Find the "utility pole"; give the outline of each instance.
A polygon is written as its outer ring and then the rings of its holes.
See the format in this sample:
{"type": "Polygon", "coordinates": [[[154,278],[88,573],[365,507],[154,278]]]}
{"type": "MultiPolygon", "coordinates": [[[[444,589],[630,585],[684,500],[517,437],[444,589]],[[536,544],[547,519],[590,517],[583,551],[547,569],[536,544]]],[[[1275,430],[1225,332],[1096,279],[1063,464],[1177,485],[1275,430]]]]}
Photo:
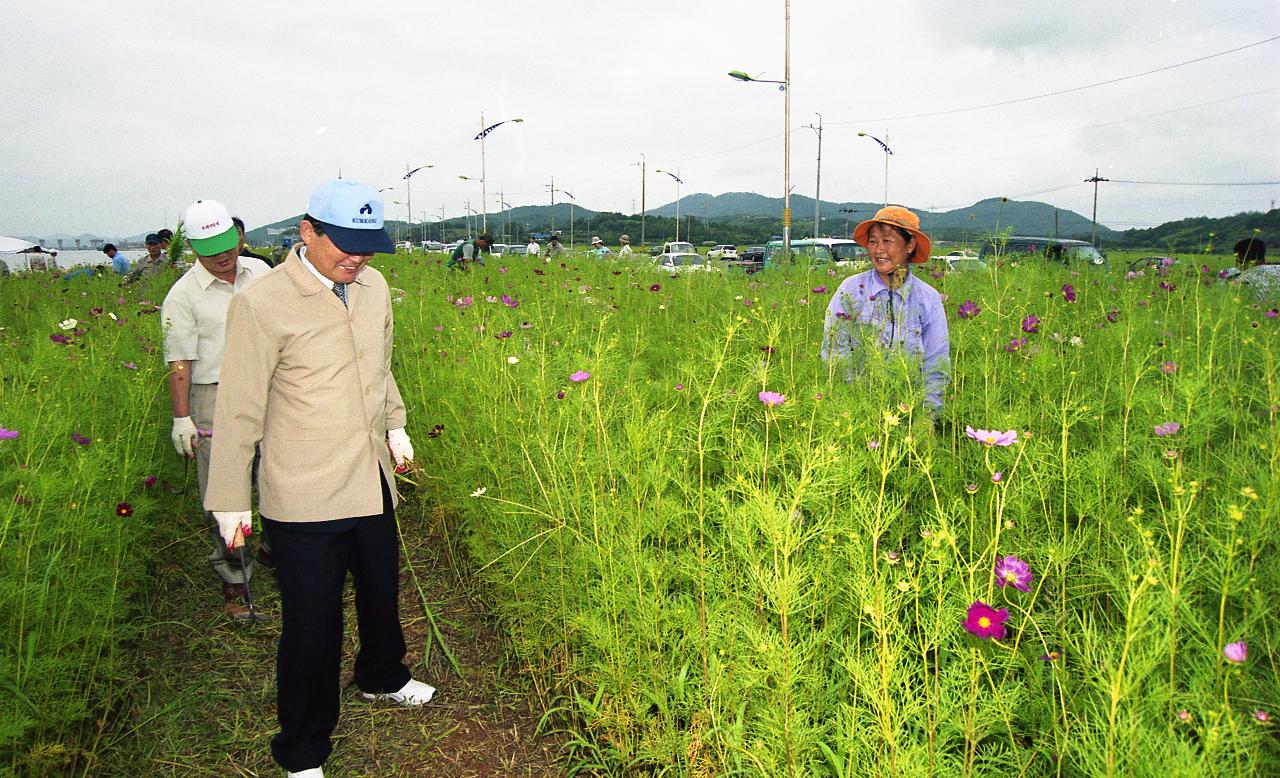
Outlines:
{"type": "Polygon", "coordinates": [[[553,237],[555,234],[555,214],[554,210],[555,202],[555,193],[554,176],[552,176],[550,184],[545,187],[549,189],[551,197],[551,228],[550,232],[553,237]]]}
{"type": "Polygon", "coordinates": [[[641,227],[640,246],[646,245],[646,212],[645,198],[646,186],[646,159],[645,154],[641,154],[642,160],[638,163],[631,164],[641,166],[642,174],[641,218],[641,227]]]}
{"type": "Polygon", "coordinates": [[[1093,177],[1084,180],[1085,183],[1094,183],[1093,213],[1091,239],[1091,244],[1096,248],[1097,205],[1098,185],[1099,182],[1107,182],[1109,179],[1099,177],[1099,171],[1095,167],[1095,173],[1093,177]]]}
{"type": "Polygon", "coordinates": [[[820,113],[814,112],[818,117],[818,123],[816,127],[811,124],[806,126],[816,132],[818,137],[817,156],[817,177],[815,191],[815,209],[813,238],[819,238],[820,222],[820,193],[821,171],[821,159],[822,137],[823,130],[822,123],[822,117],[820,113]]]}

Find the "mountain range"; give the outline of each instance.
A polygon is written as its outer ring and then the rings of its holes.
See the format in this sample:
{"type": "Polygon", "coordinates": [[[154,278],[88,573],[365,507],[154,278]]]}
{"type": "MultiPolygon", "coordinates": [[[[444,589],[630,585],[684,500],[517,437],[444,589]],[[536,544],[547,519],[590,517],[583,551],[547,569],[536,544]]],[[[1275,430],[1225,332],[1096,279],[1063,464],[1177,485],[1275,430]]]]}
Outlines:
{"type": "MultiPolygon", "coordinates": [[[[620,234],[630,234],[634,245],[642,233],[650,244],[674,238],[678,208],[680,237],[685,240],[759,244],[781,233],[782,199],[746,192],[715,195],[695,193],[645,211],[645,216],[596,211],[573,203],[517,207],[504,212],[488,214],[489,230],[502,242],[524,242],[530,232],[556,231],[585,243],[590,234],[599,234],[612,244],[620,234]]],[[[934,211],[905,204],[920,216],[923,230],[936,240],[975,241],[997,234],[1052,236],[1090,240],[1096,229],[1088,217],[1041,202],[990,198],[961,209],[934,211]]],[[[1275,245],[1280,239],[1280,209],[1264,213],[1244,213],[1222,218],[1193,217],[1146,229],[1116,231],[1097,224],[1095,237],[1103,247],[1138,247],[1172,251],[1200,251],[1215,241],[1228,245],[1238,238],[1252,235],[1275,245]]],[[[852,225],[871,217],[882,203],[822,201],[820,234],[831,236],[847,236],[852,225]]],[[[479,217],[454,216],[444,220],[413,223],[413,239],[452,240],[479,232],[479,217]]],[[[296,232],[300,214],[249,230],[248,241],[255,245],[271,245],[296,232]]],[[[791,197],[793,238],[813,236],[814,199],[799,195],[791,197]]],[[[60,238],[68,248],[78,238],[86,248],[103,239],[91,234],[56,235],[42,237],[45,246],[54,246],[60,238]]],[[[386,224],[394,238],[404,239],[408,224],[390,217],[386,224]]],[[[143,234],[108,240],[139,245],[143,234]]]]}

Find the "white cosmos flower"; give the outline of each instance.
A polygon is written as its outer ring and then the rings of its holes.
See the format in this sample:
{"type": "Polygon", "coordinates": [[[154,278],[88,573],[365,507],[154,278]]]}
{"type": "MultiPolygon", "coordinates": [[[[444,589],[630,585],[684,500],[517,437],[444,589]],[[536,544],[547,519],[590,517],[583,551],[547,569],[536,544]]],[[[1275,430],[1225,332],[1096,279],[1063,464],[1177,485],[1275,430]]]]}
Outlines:
{"type": "Polygon", "coordinates": [[[518,364],[520,360],[517,356],[512,355],[507,357],[507,361],[510,365],[514,365],[518,364]]]}
{"type": "Polygon", "coordinates": [[[59,326],[62,330],[67,331],[75,329],[78,324],[77,320],[73,318],[69,318],[59,323],[59,326]]]}
{"type": "Polygon", "coordinates": [[[476,498],[482,497],[487,491],[487,487],[481,486],[471,493],[471,497],[476,498]]]}

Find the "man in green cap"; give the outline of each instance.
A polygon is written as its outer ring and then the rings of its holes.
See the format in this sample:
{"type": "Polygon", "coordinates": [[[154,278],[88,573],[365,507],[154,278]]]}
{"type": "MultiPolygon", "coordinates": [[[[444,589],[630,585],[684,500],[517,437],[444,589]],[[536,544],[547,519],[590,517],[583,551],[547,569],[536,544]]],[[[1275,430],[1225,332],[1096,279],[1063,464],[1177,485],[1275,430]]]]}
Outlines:
{"type": "MultiPolygon", "coordinates": [[[[226,207],[217,201],[201,200],[189,206],[184,217],[187,239],[198,260],[171,288],[162,305],[165,358],[170,368],[169,383],[173,415],[172,439],[178,455],[196,459],[198,484],[202,503],[207,488],[214,410],[225,341],[225,324],[231,296],[271,269],[261,260],[240,256],[241,237],[226,207]]],[[[243,603],[252,565],[240,566],[241,557],[229,552],[214,524],[212,531],[213,551],[208,560],[221,578],[227,614],[236,619],[251,618],[251,612],[243,603]]]]}

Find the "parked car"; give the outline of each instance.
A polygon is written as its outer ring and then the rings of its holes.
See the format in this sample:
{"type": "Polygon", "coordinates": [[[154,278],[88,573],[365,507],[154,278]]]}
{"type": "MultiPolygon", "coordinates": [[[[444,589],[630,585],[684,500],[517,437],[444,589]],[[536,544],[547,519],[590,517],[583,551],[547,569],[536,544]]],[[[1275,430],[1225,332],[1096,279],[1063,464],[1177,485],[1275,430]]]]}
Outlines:
{"type": "Polygon", "coordinates": [[[528,250],[527,245],[511,245],[507,247],[505,254],[512,255],[527,255],[528,250]]]}
{"type": "Polygon", "coordinates": [[[979,253],[979,258],[985,261],[1022,257],[1030,258],[1035,257],[1063,264],[1082,262],[1095,266],[1104,266],[1107,261],[1105,256],[1096,248],[1086,241],[1041,237],[1011,236],[1013,237],[988,239],[983,245],[979,253]]]}
{"type": "MultiPolygon", "coordinates": [[[[839,265],[846,265],[859,261],[868,260],[867,250],[852,240],[823,238],[820,239],[804,239],[791,241],[792,262],[806,261],[812,264],[833,263],[839,265]]],[[[771,266],[779,261],[783,245],[781,240],[769,242],[765,247],[764,266],[771,266]]]]}
{"type": "Polygon", "coordinates": [[[707,259],[733,260],[738,258],[736,246],[727,244],[720,244],[714,246],[707,254],[707,259]]]}
{"type": "Polygon", "coordinates": [[[489,252],[492,256],[500,256],[509,253],[510,247],[506,244],[496,243],[492,245],[491,244],[489,252]]]}
{"type": "Polygon", "coordinates": [[[444,244],[438,241],[432,240],[425,240],[421,242],[422,250],[429,252],[438,252],[444,250],[444,244]]]}
{"type": "Polygon", "coordinates": [[[692,243],[677,241],[671,241],[663,244],[662,249],[658,254],[694,253],[698,253],[692,243]]]}
{"type": "Polygon", "coordinates": [[[701,271],[715,268],[706,264],[706,258],[694,251],[680,251],[676,252],[665,252],[654,259],[654,269],[668,272],[701,271]]]}

